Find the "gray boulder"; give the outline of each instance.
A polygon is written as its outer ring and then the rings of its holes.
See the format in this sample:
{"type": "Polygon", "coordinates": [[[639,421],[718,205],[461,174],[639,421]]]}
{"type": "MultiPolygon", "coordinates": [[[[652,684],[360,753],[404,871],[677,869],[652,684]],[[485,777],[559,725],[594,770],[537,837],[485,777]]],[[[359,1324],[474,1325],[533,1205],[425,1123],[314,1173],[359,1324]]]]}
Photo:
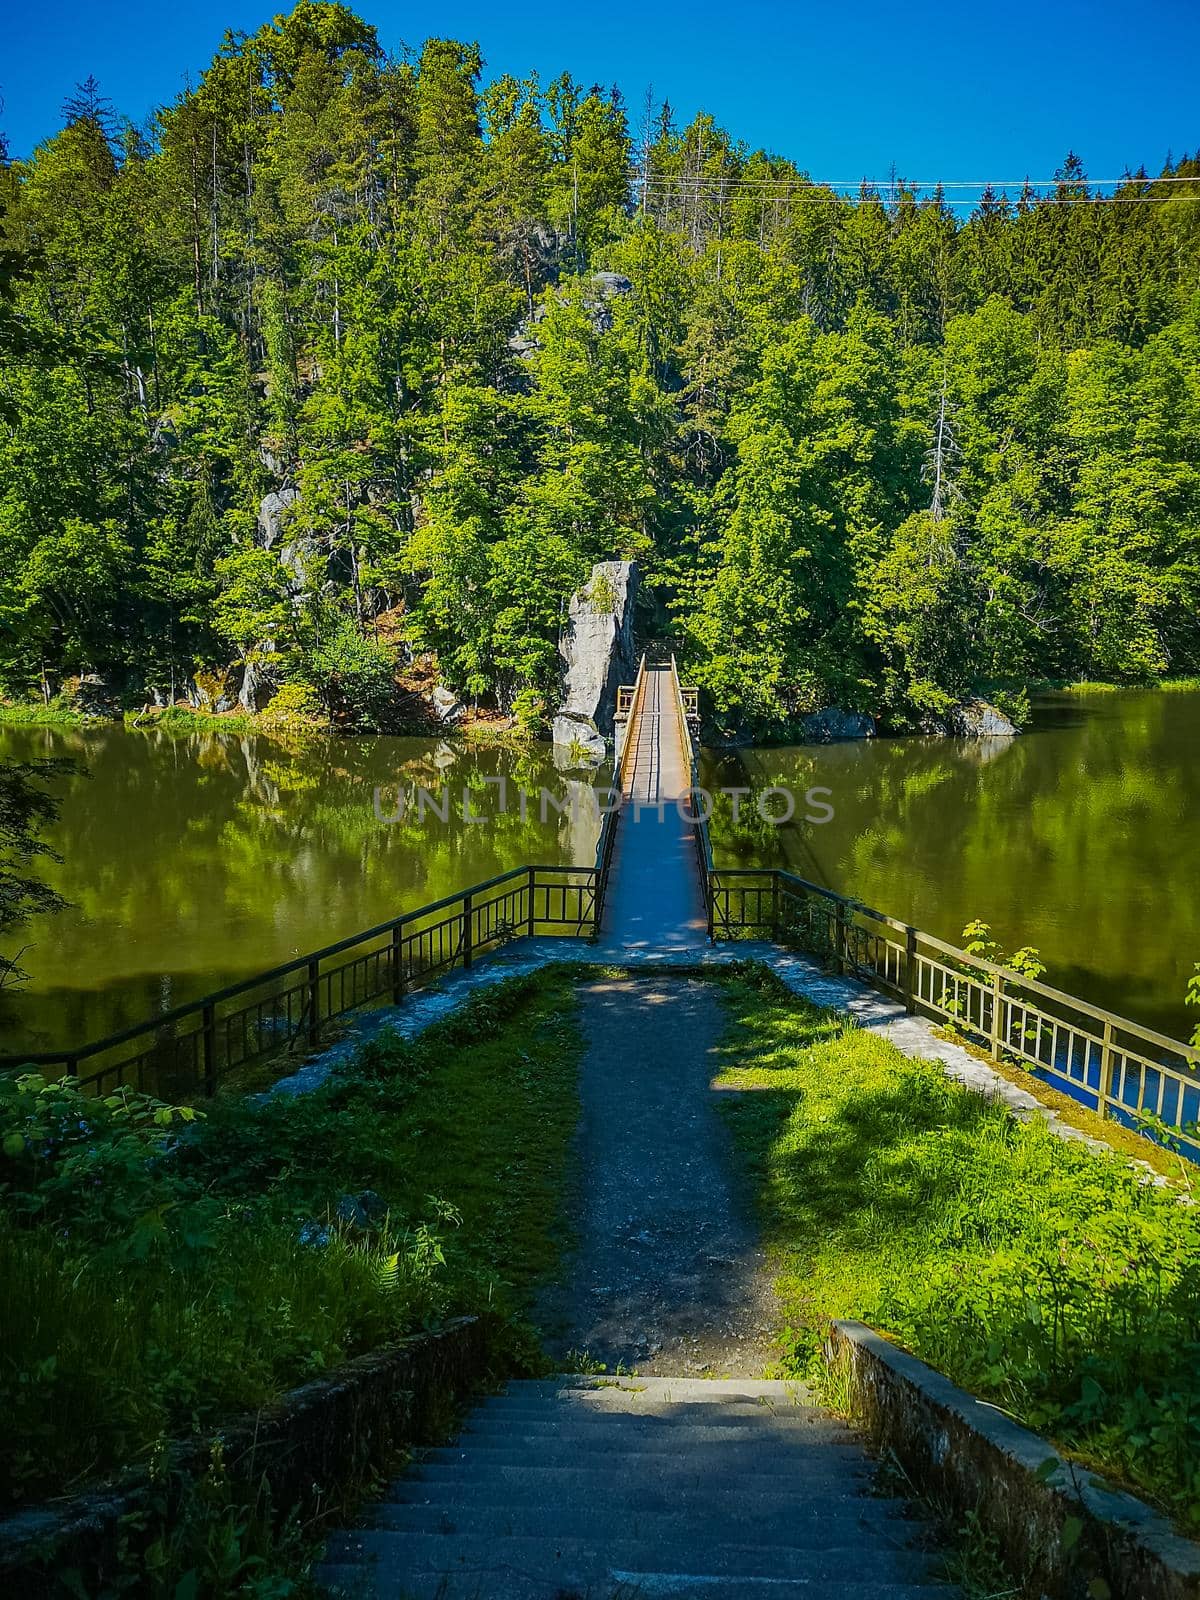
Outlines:
{"type": "Polygon", "coordinates": [[[258,713],[266,709],[278,686],[278,681],[272,670],[271,664],[249,659],[244,666],[243,676],[238,698],[240,704],[247,713],[258,713]]]}
{"type": "Polygon", "coordinates": [[[875,723],[873,718],[865,714],[846,711],[837,707],[829,707],[801,718],[800,726],[803,742],[828,744],[829,743],[872,738],[875,734],[875,723]]]}
{"type": "Polygon", "coordinates": [[[607,739],[593,726],[561,714],[554,718],[552,725],[552,739],[555,751],[555,765],[564,770],[572,770],[581,764],[598,765],[604,761],[608,748],[607,739]]]}
{"type": "Polygon", "coordinates": [[[562,703],[553,724],[552,736],[555,746],[578,746],[601,759],[614,729],[616,690],[621,683],[632,683],[637,669],[633,633],[633,618],[638,579],[636,563],[626,561],[597,562],[587,583],[571,597],[566,627],[559,640],[559,651],[564,663],[562,703]]]}
{"type": "Polygon", "coordinates": [[[431,691],[428,697],[429,703],[437,719],[443,726],[452,727],[461,722],[465,714],[465,708],[450,689],[437,684],[431,691]]]}
{"type": "Polygon", "coordinates": [[[99,718],[120,719],[122,715],[120,696],[112,682],[97,674],[84,674],[79,679],[74,694],[75,707],[81,714],[99,718]]]}
{"type": "Polygon", "coordinates": [[[976,739],[1013,737],[1019,732],[1017,726],[994,705],[977,697],[953,709],[942,718],[937,719],[930,731],[953,737],[976,739]]]}
{"type": "Polygon", "coordinates": [[[264,549],[270,550],[280,540],[287,514],[299,499],[299,492],[293,488],[283,488],[267,494],[261,501],[257,519],[264,549]]]}

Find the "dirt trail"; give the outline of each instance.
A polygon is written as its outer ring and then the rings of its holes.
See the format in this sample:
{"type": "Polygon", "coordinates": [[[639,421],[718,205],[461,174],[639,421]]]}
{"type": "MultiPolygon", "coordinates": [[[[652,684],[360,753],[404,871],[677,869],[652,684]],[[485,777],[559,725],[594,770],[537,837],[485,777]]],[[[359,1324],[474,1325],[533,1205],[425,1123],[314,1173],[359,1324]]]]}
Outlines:
{"type": "Polygon", "coordinates": [[[748,1195],[734,1174],[730,1136],[709,1083],[718,1068],[717,1046],[725,1024],[719,995],[709,983],[675,977],[598,980],[580,987],[581,1024],[589,1044],[581,1071],[582,1116],[577,1140],[578,1176],[573,1219],[578,1244],[559,1285],[544,1292],[537,1311],[552,1354],[561,1358],[576,1349],[612,1368],[619,1363],[645,1374],[759,1376],[774,1356],[770,1333],[778,1325],[777,1310],[748,1195]]]}

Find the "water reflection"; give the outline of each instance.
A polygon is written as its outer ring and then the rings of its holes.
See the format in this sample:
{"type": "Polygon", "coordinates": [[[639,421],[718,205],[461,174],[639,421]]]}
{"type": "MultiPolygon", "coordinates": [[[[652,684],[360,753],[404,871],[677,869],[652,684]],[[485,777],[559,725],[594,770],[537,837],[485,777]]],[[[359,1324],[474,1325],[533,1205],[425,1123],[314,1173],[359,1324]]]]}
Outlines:
{"type": "Polygon", "coordinates": [[[951,940],[973,916],[990,921],[1006,946],[1038,945],[1049,968],[1049,981],[1177,1037],[1193,1026],[1181,998],[1200,951],[1200,831],[1200,692],[1115,692],[1081,699],[1055,695],[1038,704],[1033,730],[1016,740],[956,741],[914,739],[713,754],[706,764],[706,783],[790,784],[800,791],[818,782],[832,788],[835,819],[823,827],[765,827],[752,813],[735,831],[727,810],[713,820],[717,861],[732,865],[783,865],[951,940]]]}
{"type": "Polygon", "coordinates": [[[528,861],[586,864],[594,858],[597,829],[594,807],[570,803],[587,785],[576,775],[556,771],[548,748],[520,751],[414,739],[325,740],[295,748],[268,738],[205,734],[185,737],[115,728],[84,731],[0,729],[0,752],[23,760],[35,755],[72,756],[88,772],[65,782],[62,814],[51,841],[65,860],[45,873],[73,905],[58,917],[41,919],[9,946],[30,945],[22,961],[32,981],[4,1005],[5,1049],[55,1048],[93,1038],[528,861]],[[411,810],[398,822],[379,822],[373,805],[376,786],[394,799],[397,785],[448,791],[447,821],[411,810]],[[543,787],[565,811],[537,805],[543,787]],[[473,813],[482,823],[463,821],[464,787],[473,813]],[[521,788],[535,797],[521,812],[514,797],[521,788]],[[511,804],[499,803],[502,778],[511,804]]]}

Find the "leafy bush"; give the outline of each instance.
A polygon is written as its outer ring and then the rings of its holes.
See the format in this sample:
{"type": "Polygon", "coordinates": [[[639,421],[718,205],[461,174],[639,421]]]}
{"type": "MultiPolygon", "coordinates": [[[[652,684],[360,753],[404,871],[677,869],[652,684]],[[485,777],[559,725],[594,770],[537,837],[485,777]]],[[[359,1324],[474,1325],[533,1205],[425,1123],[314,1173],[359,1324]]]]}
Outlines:
{"type": "Polygon", "coordinates": [[[548,722],[546,702],[545,697],[535,688],[524,688],[515,695],[512,705],[512,713],[518,729],[527,734],[534,735],[544,730],[548,722]]]}
{"type": "Polygon", "coordinates": [[[314,729],[328,727],[328,716],[316,691],[306,684],[291,681],[280,686],[261,715],[260,724],[267,728],[288,728],[305,727],[314,729]]]}
{"type": "Polygon", "coordinates": [[[328,625],[320,643],[306,653],[304,672],[319,689],[330,711],[349,726],[363,730],[386,728],[396,695],[394,658],[392,652],[378,640],[361,632],[353,617],[341,614],[328,625]]]}

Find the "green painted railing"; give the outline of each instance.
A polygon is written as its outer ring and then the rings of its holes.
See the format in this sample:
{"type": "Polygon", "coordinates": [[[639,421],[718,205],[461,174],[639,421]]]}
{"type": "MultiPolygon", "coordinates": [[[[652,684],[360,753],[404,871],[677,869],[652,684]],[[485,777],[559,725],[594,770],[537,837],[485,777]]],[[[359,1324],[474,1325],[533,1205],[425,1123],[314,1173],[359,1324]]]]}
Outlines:
{"type": "Polygon", "coordinates": [[[998,1059],[1011,1059],[1105,1116],[1113,1116],[1130,1126],[1183,1130],[1190,1144],[1200,1117],[1200,1051],[1043,983],[990,963],[905,923],[781,869],[714,870],[709,877],[714,933],[717,939],[762,938],[788,943],[821,957],[841,973],[861,979],[905,1004],[906,1010],[947,1023],[998,1059]]]}

